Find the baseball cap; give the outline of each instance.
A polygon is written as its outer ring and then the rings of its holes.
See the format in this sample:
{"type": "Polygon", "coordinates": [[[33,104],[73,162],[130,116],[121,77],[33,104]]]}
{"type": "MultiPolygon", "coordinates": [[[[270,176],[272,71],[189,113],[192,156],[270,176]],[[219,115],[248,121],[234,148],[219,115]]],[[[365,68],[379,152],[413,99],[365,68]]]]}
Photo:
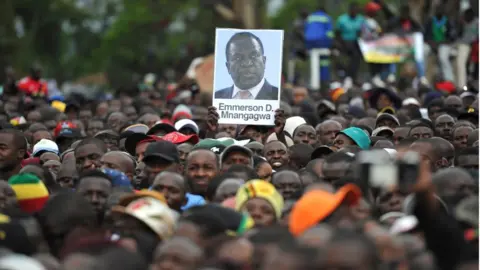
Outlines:
{"type": "Polygon", "coordinates": [[[50,152],[54,153],[58,155],[59,154],[59,150],[57,144],[51,140],[45,139],[41,139],[38,143],[34,145],[32,155],[33,157],[37,157],[44,153],[45,152],[50,152]]]}
{"type": "Polygon", "coordinates": [[[122,133],[128,131],[130,131],[136,133],[141,133],[146,134],[148,132],[149,128],[147,125],[141,124],[133,124],[123,129],[122,133]]]}
{"type": "Polygon", "coordinates": [[[388,120],[386,119],[393,121],[399,126],[400,126],[400,122],[399,122],[398,118],[391,114],[387,113],[380,113],[378,116],[377,114],[376,125],[382,120],[388,120]]]}
{"type": "Polygon", "coordinates": [[[76,128],[63,128],[65,129],[61,129],[55,139],[55,142],[58,144],[62,139],[69,138],[80,138],[81,136],[80,130],[76,128]]]}
{"type": "Polygon", "coordinates": [[[394,132],[394,130],[389,127],[385,126],[381,126],[383,127],[379,127],[374,130],[373,130],[372,134],[372,138],[374,136],[380,136],[377,134],[384,133],[388,133],[389,138],[390,137],[393,136],[394,132]]]}
{"type": "Polygon", "coordinates": [[[176,131],[178,130],[173,126],[170,124],[161,121],[157,121],[146,133],[148,135],[155,135],[160,132],[162,131],[166,134],[176,131]]]}
{"type": "Polygon", "coordinates": [[[94,138],[98,138],[109,137],[118,138],[121,136],[118,133],[112,130],[104,130],[100,131],[94,135],[94,138]]]}
{"type": "Polygon", "coordinates": [[[142,222],[149,227],[152,231],[156,233],[159,238],[163,240],[168,239],[173,234],[176,223],[179,216],[176,212],[170,209],[167,204],[153,197],[144,197],[133,200],[126,207],[118,205],[113,207],[112,212],[131,216],[142,222]]]}
{"type": "Polygon", "coordinates": [[[477,124],[479,120],[479,116],[478,111],[474,108],[469,108],[466,112],[460,113],[457,119],[460,120],[465,120],[470,122],[474,124],[477,124]]]}
{"type": "Polygon", "coordinates": [[[236,152],[240,152],[246,154],[252,161],[253,164],[253,152],[248,148],[244,146],[240,145],[234,145],[236,144],[232,145],[231,145],[225,148],[221,155],[221,157],[220,159],[222,163],[226,157],[231,153],[236,152]]]}
{"type": "Polygon", "coordinates": [[[73,129],[77,128],[75,124],[73,122],[67,121],[63,121],[59,123],[58,123],[54,130],[54,136],[57,137],[59,136],[61,131],[64,129],[73,129]]]}
{"type": "Polygon", "coordinates": [[[199,142],[199,138],[198,135],[194,134],[190,135],[185,135],[179,132],[175,131],[170,133],[169,133],[162,137],[163,140],[171,142],[175,144],[181,144],[187,142],[192,144],[196,144],[199,142]]]}
{"type": "Polygon", "coordinates": [[[311,156],[311,160],[317,159],[320,158],[325,158],[325,156],[326,156],[334,152],[335,152],[332,148],[326,145],[323,145],[318,147],[312,152],[311,156]]]}
{"type": "Polygon", "coordinates": [[[167,141],[163,140],[161,141],[153,142],[148,145],[145,151],[143,160],[146,164],[147,163],[153,159],[156,158],[162,159],[168,162],[173,163],[179,162],[179,155],[178,151],[174,143],[167,141]]]}
{"type": "Polygon", "coordinates": [[[203,139],[192,148],[192,150],[203,149],[209,150],[215,153],[216,154],[221,154],[224,150],[227,147],[219,141],[215,139],[203,139]]]}
{"type": "Polygon", "coordinates": [[[365,150],[369,149],[371,141],[367,133],[361,129],[356,127],[351,127],[338,132],[345,135],[354,141],[356,145],[358,145],[361,149],[365,150]]]}
{"type": "Polygon", "coordinates": [[[160,141],[161,139],[160,137],[152,135],[147,135],[143,133],[133,133],[126,138],[125,143],[125,149],[130,155],[134,156],[136,155],[135,150],[136,147],[138,143],[143,142],[151,142],[160,141]]]}
{"type": "Polygon", "coordinates": [[[411,98],[406,98],[404,101],[403,99],[402,106],[414,105],[419,107],[421,106],[419,102],[419,101],[414,98],[410,97],[411,98]]]}
{"type": "Polygon", "coordinates": [[[352,184],[347,184],[334,193],[322,190],[312,190],[308,192],[299,199],[293,207],[289,219],[289,230],[295,237],[300,235],[310,228],[321,222],[335,211],[342,203],[346,202],[349,206],[356,205],[361,197],[361,192],[359,188],[352,184]]]}
{"type": "Polygon", "coordinates": [[[193,120],[189,119],[181,119],[175,123],[175,127],[174,128],[179,131],[183,128],[191,128],[197,135],[199,132],[199,128],[198,126],[193,120]]]}

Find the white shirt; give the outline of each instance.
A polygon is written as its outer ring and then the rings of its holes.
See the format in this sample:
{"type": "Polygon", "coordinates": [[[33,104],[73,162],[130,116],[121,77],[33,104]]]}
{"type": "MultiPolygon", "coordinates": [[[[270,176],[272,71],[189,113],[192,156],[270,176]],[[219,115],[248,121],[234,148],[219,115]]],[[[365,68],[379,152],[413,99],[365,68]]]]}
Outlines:
{"type": "Polygon", "coordinates": [[[232,95],[233,99],[241,99],[239,93],[239,92],[243,91],[247,91],[251,94],[249,99],[255,99],[258,94],[261,90],[265,82],[265,79],[262,79],[259,84],[250,89],[245,90],[239,89],[235,84],[234,87],[232,95]]]}

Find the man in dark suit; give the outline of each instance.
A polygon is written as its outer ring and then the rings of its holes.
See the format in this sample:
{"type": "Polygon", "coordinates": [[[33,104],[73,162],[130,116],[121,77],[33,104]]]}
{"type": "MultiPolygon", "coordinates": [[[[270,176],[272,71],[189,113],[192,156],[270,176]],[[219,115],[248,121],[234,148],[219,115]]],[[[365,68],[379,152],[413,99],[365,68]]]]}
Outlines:
{"type": "Polygon", "coordinates": [[[264,49],[261,40],[256,36],[249,32],[240,32],[233,35],[227,43],[226,48],[226,67],[234,83],[232,86],[219,90],[215,91],[215,98],[222,99],[245,99],[268,100],[278,100],[278,87],[273,86],[264,78],[266,58],[264,55],[264,49]]]}

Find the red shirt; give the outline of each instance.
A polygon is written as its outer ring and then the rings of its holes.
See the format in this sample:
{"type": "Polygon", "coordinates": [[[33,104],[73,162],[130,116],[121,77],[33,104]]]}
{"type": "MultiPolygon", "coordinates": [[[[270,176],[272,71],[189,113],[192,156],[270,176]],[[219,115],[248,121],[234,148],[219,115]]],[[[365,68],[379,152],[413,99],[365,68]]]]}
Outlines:
{"type": "Polygon", "coordinates": [[[47,82],[46,81],[41,79],[37,81],[38,80],[34,80],[30,77],[26,77],[19,81],[18,85],[18,89],[23,92],[27,95],[32,96],[36,96],[43,97],[48,96],[47,82]]]}

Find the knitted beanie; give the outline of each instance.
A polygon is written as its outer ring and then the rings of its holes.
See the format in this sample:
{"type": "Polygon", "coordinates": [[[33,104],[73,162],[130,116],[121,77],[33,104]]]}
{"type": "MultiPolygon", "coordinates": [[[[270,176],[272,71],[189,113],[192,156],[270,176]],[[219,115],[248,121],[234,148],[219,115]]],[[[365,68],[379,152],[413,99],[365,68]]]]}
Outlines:
{"type": "Polygon", "coordinates": [[[15,191],[19,206],[24,211],[28,213],[32,213],[37,212],[42,209],[44,205],[47,201],[49,197],[48,190],[44,184],[36,175],[28,173],[21,173],[11,177],[8,182],[11,187],[15,191]]]}
{"type": "Polygon", "coordinates": [[[280,219],[284,204],[283,198],[280,194],[271,183],[260,179],[256,179],[249,181],[239,188],[236,195],[236,207],[235,207],[237,211],[243,210],[245,203],[249,200],[253,198],[260,198],[264,199],[270,203],[275,211],[276,217],[280,219]]]}
{"type": "Polygon", "coordinates": [[[179,117],[183,117],[187,119],[191,119],[192,118],[192,114],[191,109],[187,106],[183,104],[179,104],[174,110],[172,114],[172,119],[171,117],[172,122],[177,122],[175,121],[179,120],[179,117]]]}

